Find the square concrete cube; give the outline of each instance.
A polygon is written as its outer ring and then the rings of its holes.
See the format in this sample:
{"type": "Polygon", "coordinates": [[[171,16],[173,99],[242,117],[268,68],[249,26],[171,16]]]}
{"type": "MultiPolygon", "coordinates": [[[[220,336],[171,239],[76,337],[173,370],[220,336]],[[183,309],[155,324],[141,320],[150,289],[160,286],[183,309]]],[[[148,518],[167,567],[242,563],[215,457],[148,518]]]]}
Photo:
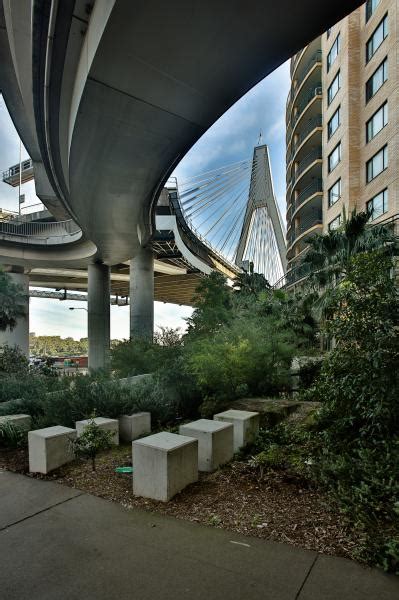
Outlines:
{"type": "Polygon", "coordinates": [[[45,474],[73,460],[74,456],[72,443],[77,434],[76,430],[61,426],[56,426],[28,432],[29,468],[30,472],[36,472],[45,474]]]}
{"type": "Polygon", "coordinates": [[[124,415],[119,418],[119,435],[121,440],[125,442],[131,442],[143,436],[143,435],[151,433],[151,412],[140,412],[132,415],[124,415]]]}
{"type": "Polygon", "coordinates": [[[180,426],[179,434],[198,439],[198,467],[200,471],[206,471],[210,472],[216,470],[219,466],[228,462],[232,459],[234,452],[233,439],[234,441],[234,427],[232,423],[227,423],[205,419],[202,419],[180,426]]]}
{"type": "Polygon", "coordinates": [[[166,502],[188,485],[198,480],[198,443],[197,439],[166,432],[162,432],[132,442],[133,462],[133,491],[136,496],[141,496],[166,502]]]}
{"type": "MultiPolygon", "coordinates": [[[[116,445],[119,445],[119,421],[116,419],[112,419],[101,417],[95,417],[94,422],[102,429],[106,431],[111,431],[113,434],[111,442],[116,445]]],[[[91,423],[92,419],[88,419],[76,422],[75,425],[77,432],[77,436],[80,437],[84,431],[85,428],[91,423]]]]}
{"type": "Polygon", "coordinates": [[[259,431],[259,413],[257,412],[237,410],[233,409],[214,415],[214,420],[219,421],[232,423],[234,427],[234,451],[236,452],[241,448],[254,441],[259,431]]]}
{"type": "Polygon", "coordinates": [[[0,416],[0,426],[7,422],[15,426],[15,427],[19,427],[26,430],[30,430],[31,426],[31,416],[24,414],[17,414],[15,415],[8,415],[0,416]]]}

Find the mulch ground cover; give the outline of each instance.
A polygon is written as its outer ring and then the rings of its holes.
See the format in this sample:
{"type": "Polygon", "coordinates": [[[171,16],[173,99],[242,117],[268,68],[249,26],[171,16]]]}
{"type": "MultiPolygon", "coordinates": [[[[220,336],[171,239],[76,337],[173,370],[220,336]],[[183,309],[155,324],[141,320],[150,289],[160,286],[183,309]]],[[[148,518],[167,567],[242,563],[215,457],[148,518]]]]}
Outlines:
{"type": "MultiPolygon", "coordinates": [[[[136,497],[132,493],[132,474],[115,474],[115,467],[131,465],[131,446],[119,446],[97,457],[97,469],[93,473],[90,461],[75,461],[46,476],[33,475],[40,478],[57,482],[121,504],[128,509],[135,507],[241,533],[247,535],[290,544],[326,554],[354,558],[359,539],[348,529],[325,495],[303,482],[282,472],[268,471],[261,481],[256,471],[243,461],[235,461],[212,474],[201,474],[198,482],[189,486],[169,502],[164,503],[136,497]]],[[[7,451],[0,450],[0,468],[28,474],[27,456],[25,450],[7,451]]]]}

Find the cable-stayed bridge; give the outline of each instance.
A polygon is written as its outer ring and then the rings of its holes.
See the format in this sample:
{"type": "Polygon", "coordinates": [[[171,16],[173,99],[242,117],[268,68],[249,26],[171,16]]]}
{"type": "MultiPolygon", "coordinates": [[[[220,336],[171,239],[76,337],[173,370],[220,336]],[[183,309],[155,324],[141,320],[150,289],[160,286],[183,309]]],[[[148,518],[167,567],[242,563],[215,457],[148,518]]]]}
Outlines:
{"type": "MultiPolygon", "coordinates": [[[[150,243],[155,256],[154,271],[155,299],[182,304],[192,304],[198,279],[216,269],[233,279],[242,270],[252,270],[263,275],[272,285],[283,276],[285,264],[285,247],[283,227],[274,193],[267,145],[256,146],[251,158],[211,170],[178,183],[177,178],[170,179],[157,204],[154,234],[150,243]]],[[[67,249],[78,248],[83,236],[82,232],[73,221],[55,221],[47,211],[29,215],[0,222],[0,258],[6,262],[5,249],[12,253],[12,247],[23,248],[25,264],[30,251],[30,286],[63,289],[55,297],[53,292],[31,292],[37,297],[76,299],[76,293],[68,296],[68,292],[85,292],[87,288],[87,273],[78,259],[75,266],[69,264],[67,249]],[[53,253],[59,254],[58,266],[54,265],[53,253]]],[[[111,272],[111,292],[118,298],[125,298],[120,304],[126,304],[129,293],[129,264],[122,263],[114,266],[111,272]]],[[[86,294],[77,297],[86,300],[86,294]]]]}
{"type": "MultiPolygon", "coordinates": [[[[362,0],[346,0],[332,3],[256,0],[249,11],[244,3],[137,1],[104,0],[63,2],[30,0],[0,3],[0,89],[33,166],[37,196],[59,221],[73,219],[83,234],[71,244],[58,244],[55,235],[40,245],[20,244],[19,252],[2,244],[0,260],[26,285],[32,269],[59,268],[87,269],[86,285],[88,294],[89,365],[93,368],[103,367],[108,360],[109,336],[109,296],[115,271],[124,268],[130,276],[130,328],[132,336],[152,337],[154,292],[157,288],[154,270],[159,259],[163,269],[178,269],[173,264],[175,246],[184,258],[181,268],[186,279],[214,268],[238,270],[237,262],[251,259],[251,253],[263,259],[256,267],[271,274],[275,264],[265,259],[274,242],[269,218],[277,230],[271,202],[249,209],[239,250],[234,249],[233,238],[238,236],[238,208],[235,228],[233,211],[227,213],[229,239],[218,240],[219,227],[210,221],[213,250],[195,236],[189,225],[181,223],[176,213],[160,214],[158,200],[170,175],[191,147],[230,106],[256,84],[306,44],[359,5],[362,0]],[[159,241],[162,259],[154,251],[159,241]],[[227,257],[218,250],[222,245],[227,257]]],[[[179,301],[183,277],[174,291],[163,296],[168,301],[179,301]]],[[[274,241],[279,248],[279,234],[274,241]]]]}
{"type": "Polygon", "coordinates": [[[212,170],[191,178],[178,185],[178,199],[182,217],[193,233],[214,253],[221,258],[234,269],[252,270],[263,275],[272,284],[285,273],[285,235],[281,217],[274,193],[268,150],[266,145],[256,146],[252,158],[212,170]]]}

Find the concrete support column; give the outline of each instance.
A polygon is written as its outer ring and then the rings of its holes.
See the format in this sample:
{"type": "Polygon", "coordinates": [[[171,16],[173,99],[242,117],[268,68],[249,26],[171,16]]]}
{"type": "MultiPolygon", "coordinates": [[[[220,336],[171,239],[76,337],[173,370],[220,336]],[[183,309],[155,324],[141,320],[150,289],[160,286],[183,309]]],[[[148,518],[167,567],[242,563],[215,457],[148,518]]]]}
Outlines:
{"type": "Polygon", "coordinates": [[[109,369],[110,336],[110,271],[109,267],[103,264],[90,264],[88,268],[88,363],[90,372],[99,369],[109,369]]]}
{"type": "Polygon", "coordinates": [[[154,327],[154,259],[152,250],[141,248],[136,255],[130,262],[130,338],[141,338],[152,342],[154,327]]]}
{"type": "Polygon", "coordinates": [[[29,278],[27,274],[10,272],[9,274],[13,283],[21,287],[26,297],[25,302],[25,310],[26,312],[25,317],[19,318],[15,327],[11,331],[8,327],[5,331],[0,331],[0,346],[7,345],[11,347],[18,346],[24,355],[29,359],[29,278]]]}

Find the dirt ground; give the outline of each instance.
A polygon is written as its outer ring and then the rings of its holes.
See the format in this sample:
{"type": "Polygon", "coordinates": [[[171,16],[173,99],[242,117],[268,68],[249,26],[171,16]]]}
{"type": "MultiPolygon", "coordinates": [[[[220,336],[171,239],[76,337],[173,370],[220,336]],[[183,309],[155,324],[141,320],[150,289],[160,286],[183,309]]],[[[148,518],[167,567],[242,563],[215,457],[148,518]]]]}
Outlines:
{"type": "MultiPolygon", "coordinates": [[[[56,471],[49,476],[39,476],[119,503],[126,508],[140,507],[147,510],[238,532],[251,536],[287,543],[326,554],[354,558],[358,540],[345,526],[343,521],[325,496],[305,483],[280,472],[268,471],[260,481],[258,474],[246,462],[236,461],[212,474],[201,474],[198,482],[189,486],[167,504],[136,497],[132,494],[132,474],[115,474],[115,468],[119,466],[131,466],[131,446],[117,447],[97,457],[97,469],[93,473],[90,461],[76,461],[56,471]]],[[[5,452],[0,449],[0,467],[27,474],[28,469],[26,452],[22,450],[5,452]]]]}

